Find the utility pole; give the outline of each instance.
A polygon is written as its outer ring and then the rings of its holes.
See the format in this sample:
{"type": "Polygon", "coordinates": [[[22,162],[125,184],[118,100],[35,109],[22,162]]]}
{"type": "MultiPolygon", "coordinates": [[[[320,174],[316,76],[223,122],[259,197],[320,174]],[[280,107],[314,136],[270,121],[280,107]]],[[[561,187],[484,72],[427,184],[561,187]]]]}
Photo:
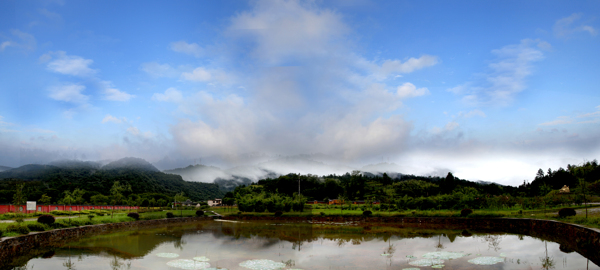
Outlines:
{"type": "Polygon", "coordinates": [[[298,174],[298,195],[301,195],[300,190],[300,174],[298,174]]]}

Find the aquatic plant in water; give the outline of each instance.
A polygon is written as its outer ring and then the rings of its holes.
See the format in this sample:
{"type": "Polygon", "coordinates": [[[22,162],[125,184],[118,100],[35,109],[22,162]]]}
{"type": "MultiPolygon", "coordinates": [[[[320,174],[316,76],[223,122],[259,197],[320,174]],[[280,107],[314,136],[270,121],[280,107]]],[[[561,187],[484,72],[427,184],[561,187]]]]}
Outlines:
{"type": "Polygon", "coordinates": [[[401,270],[420,270],[420,268],[404,268],[401,270]]]}
{"type": "Polygon", "coordinates": [[[424,258],[436,259],[447,260],[457,259],[466,256],[466,254],[459,252],[450,252],[442,251],[440,252],[431,252],[423,255],[424,258]]]}
{"type": "MultiPolygon", "coordinates": [[[[415,256],[411,255],[409,255],[405,256],[410,259],[412,259],[417,258],[415,256]]],[[[409,269],[411,268],[406,268],[409,269]]]]}
{"type": "Polygon", "coordinates": [[[430,266],[433,268],[442,268],[446,265],[441,264],[440,265],[436,265],[430,266]]]}
{"type": "Polygon", "coordinates": [[[202,262],[206,262],[210,260],[210,259],[204,256],[199,256],[201,257],[194,257],[193,260],[202,262]]]}
{"type": "Polygon", "coordinates": [[[255,270],[273,270],[280,269],[285,267],[287,266],[283,263],[265,259],[258,259],[254,260],[248,260],[241,263],[239,265],[243,267],[255,270]]]}
{"type": "Polygon", "coordinates": [[[411,265],[416,266],[427,266],[440,265],[444,263],[444,261],[439,259],[419,259],[421,260],[416,260],[408,263],[411,265]]]}
{"type": "Polygon", "coordinates": [[[171,253],[157,253],[156,256],[164,258],[175,258],[179,257],[179,254],[171,253]]]}
{"type": "Polygon", "coordinates": [[[210,264],[206,262],[198,262],[193,260],[185,259],[180,259],[176,260],[172,260],[167,263],[168,266],[182,269],[205,269],[211,266],[210,265],[210,264]]]}
{"type": "Polygon", "coordinates": [[[497,263],[504,262],[504,258],[496,257],[478,257],[467,261],[470,263],[478,265],[492,265],[497,263]]]}

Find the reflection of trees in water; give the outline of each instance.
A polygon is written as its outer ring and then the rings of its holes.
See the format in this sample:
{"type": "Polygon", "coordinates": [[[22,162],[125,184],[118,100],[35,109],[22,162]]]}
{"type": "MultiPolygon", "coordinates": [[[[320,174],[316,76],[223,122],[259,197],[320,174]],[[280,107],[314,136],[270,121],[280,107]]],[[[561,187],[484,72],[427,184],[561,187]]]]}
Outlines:
{"type": "Polygon", "coordinates": [[[546,269],[546,270],[555,268],[555,264],[554,259],[553,257],[549,257],[548,254],[547,241],[544,241],[545,245],[545,257],[541,258],[540,259],[542,265],[542,269],[546,269]]]}
{"type": "Polygon", "coordinates": [[[119,270],[124,266],[126,266],[126,269],[130,269],[131,265],[131,261],[129,261],[126,263],[122,261],[119,261],[119,258],[115,255],[113,255],[113,259],[110,261],[110,265],[112,270],[119,270]]]}
{"type": "Polygon", "coordinates": [[[73,262],[72,261],[70,256],[63,264],[64,267],[68,270],[73,270],[77,269],[75,267],[75,263],[73,262]]]}
{"type": "Polygon", "coordinates": [[[441,233],[439,236],[438,234],[438,243],[435,247],[438,249],[443,249],[445,248],[443,244],[441,242],[441,235],[442,237],[441,233]]]}
{"type": "Polygon", "coordinates": [[[501,249],[500,245],[501,239],[502,241],[502,236],[498,235],[486,235],[482,237],[482,241],[488,243],[488,249],[492,249],[497,252],[498,251],[501,249]]]}

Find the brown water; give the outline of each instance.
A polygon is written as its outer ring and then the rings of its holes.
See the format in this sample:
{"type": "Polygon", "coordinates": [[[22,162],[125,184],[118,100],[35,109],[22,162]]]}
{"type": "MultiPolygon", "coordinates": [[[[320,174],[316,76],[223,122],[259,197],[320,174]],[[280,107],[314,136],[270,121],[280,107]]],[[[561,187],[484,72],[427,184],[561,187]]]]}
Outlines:
{"type": "Polygon", "coordinates": [[[560,250],[559,244],[528,236],[499,233],[479,233],[471,231],[381,227],[371,227],[261,222],[240,223],[217,221],[208,221],[190,225],[156,228],[114,233],[87,238],[29,260],[16,269],[42,269],[46,270],[71,269],[83,270],[90,269],[158,269],[162,270],[189,269],[200,269],[208,264],[192,259],[204,256],[211,268],[246,269],[239,264],[249,260],[264,259],[280,263],[281,269],[403,269],[407,268],[432,269],[432,266],[414,266],[410,265],[430,252],[442,252],[463,257],[443,261],[443,269],[599,269],[596,265],[576,252],[560,250]],[[479,257],[496,257],[501,262],[491,265],[476,265],[468,261],[479,257]],[[167,265],[176,260],[190,260],[190,268],[179,268],[167,265]],[[172,258],[159,257],[165,253],[178,257],[172,258]]]}

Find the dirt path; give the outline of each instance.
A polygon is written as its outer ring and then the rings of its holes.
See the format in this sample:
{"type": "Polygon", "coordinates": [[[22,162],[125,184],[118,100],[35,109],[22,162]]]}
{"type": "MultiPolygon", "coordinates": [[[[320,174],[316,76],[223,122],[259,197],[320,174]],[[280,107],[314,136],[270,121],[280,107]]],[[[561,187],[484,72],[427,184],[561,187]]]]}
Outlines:
{"type": "MultiPolygon", "coordinates": [[[[55,216],[55,219],[59,219],[76,218],[80,216],[55,216]]],[[[16,222],[15,220],[0,220],[0,223],[11,223],[16,222]]],[[[26,221],[35,221],[38,219],[36,218],[27,218],[23,220],[26,221]]]]}

